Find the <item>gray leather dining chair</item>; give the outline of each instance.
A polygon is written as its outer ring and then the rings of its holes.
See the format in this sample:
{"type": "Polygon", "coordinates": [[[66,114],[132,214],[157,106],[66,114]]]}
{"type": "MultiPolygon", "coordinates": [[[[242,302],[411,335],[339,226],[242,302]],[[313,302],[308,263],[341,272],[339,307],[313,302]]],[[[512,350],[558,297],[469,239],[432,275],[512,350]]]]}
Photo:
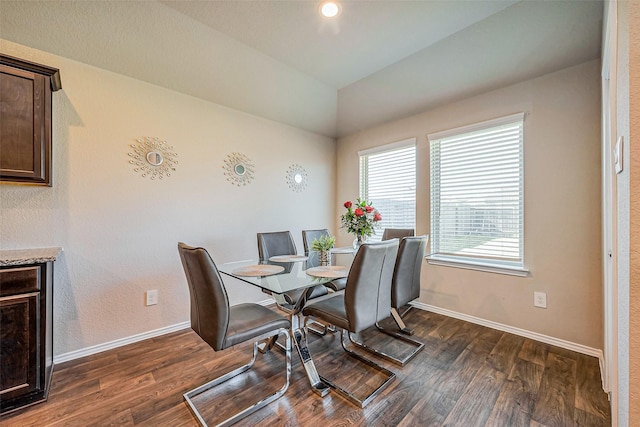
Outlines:
{"type": "MultiPolygon", "coordinates": [[[[302,230],[302,238],[304,246],[305,255],[311,255],[312,249],[313,241],[319,238],[326,236],[332,236],[327,229],[317,229],[313,230],[302,230]]],[[[346,283],[346,278],[342,278],[340,279],[336,279],[329,282],[324,285],[335,292],[340,291],[345,289],[346,283]]]]}
{"type": "Polygon", "coordinates": [[[408,335],[412,335],[413,331],[406,326],[402,319],[412,307],[409,303],[419,298],[420,294],[420,287],[422,264],[429,237],[428,235],[414,237],[405,237],[401,241],[393,277],[392,286],[391,314],[401,331],[408,335]]]}
{"type": "Polygon", "coordinates": [[[326,236],[331,236],[331,235],[328,229],[316,229],[312,230],[302,230],[302,237],[305,255],[312,251],[312,247],[313,241],[319,238],[326,236]]]}
{"type": "Polygon", "coordinates": [[[378,329],[414,347],[412,351],[399,358],[390,354],[385,350],[369,346],[363,342],[351,339],[353,344],[395,363],[403,366],[416,356],[424,347],[424,343],[406,336],[413,334],[413,330],[408,329],[401,318],[412,308],[407,304],[418,298],[420,293],[420,282],[422,262],[428,240],[428,235],[414,237],[404,237],[400,242],[391,282],[391,304],[390,313],[404,335],[399,334],[394,331],[388,331],[376,323],[378,329]],[[404,308],[406,310],[400,316],[400,310],[404,308]]]}
{"type": "Polygon", "coordinates": [[[398,248],[398,240],[391,240],[384,242],[363,244],[356,254],[348,275],[345,291],[324,299],[312,302],[305,306],[302,312],[305,317],[305,325],[309,319],[320,319],[341,329],[341,346],[347,354],[375,369],[386,377],[384,381],[370,393],[362,399],[326,378],[320,375],[321,380],[348,400],[363,408],[396,378],[394,373],[345,347],[345,339],[352,333],[357,333],[373,326],[389,314],[391,293],[390,286],[398,248]]]}
{"type": "Polygon", "coordinates": [[[387,240],[395,238],[401,239],[404,237],[408,237],[415,236],[415,230],[413,229],[386,228],[385,228],[383,232],[382,241],[387,240]]]}
{"type": "Polygon", "coordinates": [[[215,425],[229,425],[245,417],[282,396],[289,386],[291,371],[291,340],[289,336],[290,320],[259,304],[247,303],[229,306],[228,296],[219,272],[208,252],[203,248],[191,247],[181,242],[177,245],[189,288],[191,328],[216,352],[249,341],[253,341],[253,357],[250,362],[210,381],[203,385],[185,393],[184,398],[190,409],[201,425],[206,426],[206,422],[196,407],[192,399],[200,394],[217,386],[249,370],[255,362],[258,351],[258,342],[279,335],[284,335],[286,339],[285,350],[286,379],[284,385],[279,390],[260,400],[215,425]]]}
{"type": "MultiPolygon", "coordinates": [[[[297,250],[292,236],[289,231],[283,231],[279,232],[273,232],[257,233],[258,249],[260,259],[265,261],[274,256],[285,255],[297,255],[297,250]]],[[[296,290],[280,294],[271,294],[279,308],[292,315],[296,310],[295,305],[302,299],[304,294],[306,294],[306,300],[310,300],[324,296],[328,294],[328,289],[323,285],[316,285],[309,290],[305,289],[296,290]]],[[[314,324],[320,328],[310,327],[309,330],[318,335],[322,336],[333,330],[332,326],[317,322],[314,324]]],[[[285,268],[292,263],[281,263],[285,268]]],[[[268,292],[263,290],[267,294],[268,292]]]]}
{"type": "MultiPolygon", "coordinates": [[[[258,251],[260,260],[266,261],[273,256],[292,255],[297,255],[297,250],[292,236],[289,231],[282,231],[278,232],[269,232],[257,233],[258,251]]],[[[291,311],[292,307],[306,290],[298,290],[289,292],[282,294],[283,300],[280,300],[279,295],[273,295],[278,305],[286,311],[291,311]]],[[[311,299],[326,295],[328,292],[326,287],[322,285],[318,285],[313,287],[307,298],[311,299]]]]}
{"type": "Polygon", "coordinates": [[[270,257],[284,255],[296,255],[297,251],[295,243],[291,234],[289,231],[280,231],[278,232],[273,232],[257,233],[258,254],[261,260],[268,260],[270,257]]]}

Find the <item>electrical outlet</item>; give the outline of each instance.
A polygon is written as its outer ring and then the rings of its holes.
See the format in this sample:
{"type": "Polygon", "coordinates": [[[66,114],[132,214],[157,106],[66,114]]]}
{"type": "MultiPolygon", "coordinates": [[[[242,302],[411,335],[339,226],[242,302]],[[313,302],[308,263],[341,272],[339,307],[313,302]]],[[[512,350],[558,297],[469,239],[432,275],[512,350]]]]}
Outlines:
{"type": "Polygon", "coordinates": [[[542,292],[534,292],[534,306],[537,307],[543,308],[547,308],[547,297],[546,293],[542,292]]]}
{"type": "Polygon", "coordinates": [[[156,290],[149,290],[147,291],[146,292],[146,306],[149,306],[158,304],[158,291],[156,290]]]}

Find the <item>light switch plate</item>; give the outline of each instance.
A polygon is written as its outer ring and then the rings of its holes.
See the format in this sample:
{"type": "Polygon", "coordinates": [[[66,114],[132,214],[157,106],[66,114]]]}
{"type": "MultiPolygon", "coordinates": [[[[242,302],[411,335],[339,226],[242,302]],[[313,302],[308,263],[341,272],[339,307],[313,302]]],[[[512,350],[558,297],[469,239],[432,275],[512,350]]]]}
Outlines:
{"type": "Polygon", "coordinates": [[[543,308],[547,308],[547,302],[546,298],[547,296],[545,292],[534,292],[534,306],[536,307],[543,308]]]}
{"type": "Polygon", "coordinates": [[[146,306],[149,306],[158,304],[158,291],[156,290],[148,290],[146,293],[146,306]]]}

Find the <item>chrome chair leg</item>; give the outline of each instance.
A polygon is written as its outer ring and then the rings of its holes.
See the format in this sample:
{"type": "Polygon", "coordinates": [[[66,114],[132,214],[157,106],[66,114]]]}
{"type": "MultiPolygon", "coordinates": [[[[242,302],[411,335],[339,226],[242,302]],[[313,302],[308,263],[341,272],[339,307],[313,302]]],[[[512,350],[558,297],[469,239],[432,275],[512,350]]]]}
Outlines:
{"type": "Polygon", "coordinates": [[[305,318],[304,323],[304,327],[307,331],[319,336],[325,336],[329,332],[333,333],[337,333],[337,329],[334,325],[327,323],[321,322],[315,319],[305,318]],[[316,325],[320,325],[322,328],[322,330],[318,330],[310,326],[311,324],[316,325]]]}
{"type": "Polygon", "coordinates": [[[316,321],[312,321],[314,322],[310,322],[314,325],[318,325],[322,327],[322,329],[316,329],[315,326],[311,328],[311,325],[307,325],[307,330],[310,332],[315,334],[319,336],[325,336],[328,332],[330,329],[328,327],[332,325],[327,325],[316,321]]]}
{"type": "Polygon", "coordinates": [[[394,320],[402,333],[410,336],[414,334],[414,330],[407,327],[402,318],[408,312],[411,307],[407,310],[401,315],[398,312],[395,308],[391,308],[391,314],[394,320]]]}
{"type": "Polygon", "coordinates": [[[285,347],[281,344],[277,343],[278,335],[277,335],[270,337],[263,341],[259,343],[258,344],[258,351],[263,354],[269,353],[271,349],[276,345],[284,351],[286,351],[285,347]]]}
{"type": "Polygon", "coordinates": [[[425,344],[421,342],[397,333],[386,331],[377,324],[376,325],[378,330],[393,337],[416,347],[410,354],[402,358],[398,358],[383,351],[369,346],[362,342],[353,339],[352,334],[348,334],[349,341],[356,346],[394,363],[404,367],[412,359],[424,348],[425,344]]]}
{"type": "MultiPolygon", "coordinates": [[[[258,341],[272,337],[272,332],[256,338],[253,348],[253,356],[250,362],[242,366],[190,391],[186,392],[183,396],[189,408],[200,424],[204,427],[208,427],[208,425],[199,412],[192,400],[196,396],[237,376],[249,370],[255,363],[258,351],[258,341]]],[[[258,410],[282,396],[288,388],[290,382],[291,370],[291,340],[287,329],[280,329],[277,334],[286,336],[286,381],[282,388],[230,417],[215,425],[216,427],[221,426],[228,426],[233,424],[241,419],[258,410]]]]}
{"type": "Polygon", "coordinates": [[[348,355],[373,368],[388,377],[380,385],[362,400],[358,398],[352,393],[344,389],[320,374],[320,379],[326,384],[347,400],[362,408],[363,408],[390,384],[395,378],[395,374],[387,369],[364,357],[350,350],[346,347],[344,342],[345,338],[345,333],[348,337],[349,332],[343,329],[341,332],[341,346],[348,355]]]}

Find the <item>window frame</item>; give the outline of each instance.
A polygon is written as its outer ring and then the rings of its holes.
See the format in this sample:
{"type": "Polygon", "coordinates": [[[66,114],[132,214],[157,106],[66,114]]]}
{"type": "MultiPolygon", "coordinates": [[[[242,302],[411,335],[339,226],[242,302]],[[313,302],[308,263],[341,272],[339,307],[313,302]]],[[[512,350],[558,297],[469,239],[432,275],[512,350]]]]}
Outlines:
{"type": "MultiPolygon", "coordinates": [[[[367,194],[369,185],[367,180],[366,184],[363,181],[366,175],[368,179],[368,166],[363,171],[363,157],[367,157],[372,155],[381,154],[397,150],[413,147],[414,151],[414,205],[413,207],[414,211],[413,218],[414,222],[410,227],[416,230],[417,216],[417,165],[418,161],[417,156],[417,138],[414,137],[376,147],[358,151],[359,179],[359,185],[358,192],[361,199],[373,202],[374,207],[379,208],[375,204],[375,199],[371,199],[367,194]]],[[[369,240],[378,241],[382,236],[382,232],[377,231],[369,240]]],[[[381,212],[384,222],[385,213],[381,212]]]]}
{"type": "MultiPolygon", "coordinates": [[[[451,254],[440,254],[434,251],[438,248],[432,248],[432,252],[425,257],[429,264],[476,270],[487,272],[525,277],[529,275],[529,271],[525,266],[524,206],[524,145],[525,113],[522,112],[506,116],[426,135],[431,148],[434,141],[457,136],[461,136],[468,133],[491,129],[501,126],[520,122],[522,127],[522,134],[519,144],[519,161],[520,165],[519,188],[520,223],[519,228],[519,261],[512,261],[451,254]]],[[[429,188],[430,196],[430,233],[432,237],[429,242],[433,245],[435,236],[434,231],[433,198],[433,182],[430,182],[429,188]]],[[[430,159],[430,176],[433,171],[431,170],[433,159],[430,159]]]]}

